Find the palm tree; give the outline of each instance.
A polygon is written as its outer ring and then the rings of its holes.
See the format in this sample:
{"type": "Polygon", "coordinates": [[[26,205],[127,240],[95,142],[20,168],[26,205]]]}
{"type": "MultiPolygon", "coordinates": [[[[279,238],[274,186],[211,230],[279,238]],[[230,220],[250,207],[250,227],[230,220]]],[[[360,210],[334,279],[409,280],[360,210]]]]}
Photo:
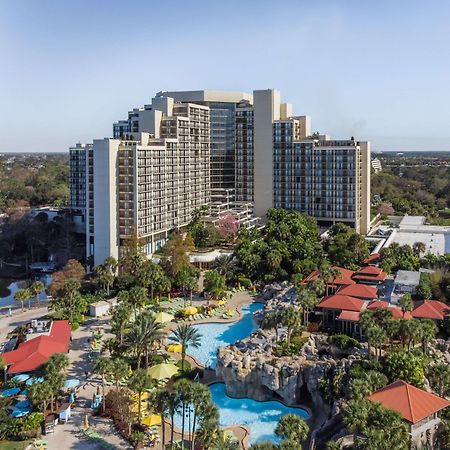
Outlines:
{"type": "Polygon", "coordinates": [[[105,411],[105,389],[106,379],[105,381],[106,375],[110,369],[110,359],[108,358],[103,357],[99,357],[94,360],[93,365],[93,372],[97,374],[101,375],[102,381],[102,409],[104,413],[105,411]]]}
{"type": "Polygon", "coordinates": [[[374,346],[375,350],[375,354],[378,360],[381,356],[382,348],[383,344],[387,342],[388,338],[387,334],[385,332],[379,325],[374,325],[366,330],[366,334],[368,341],[374,346]],[[378,354],[376,353],[378,348],[378,354]]]}
{"type": "Polygon", "coordinates": [[[39,383],[35,383],[28,387],[27,388],[27,393],[28,397],[33,405],[37,407],[38,405],[42,407],[42,411],[45,416],[47,408],[48,403],[52,396],[53,390],[52,386],[48,380],[44,380],[43,382],[39,383]]]}
{"type": "Polygon", "coordinates": [[[289,306],[283,310],[281,318],[283,325],[287,327],[287,341],[290,345],[291,339],[292,331],[300,329],[302,321],[302,312],[294,306],[289,306]]]}
{"type": "Polygon", "coordinates": [[[194,348],[199,348],[201,344],[201,338],[202,336],[196,328],[189,324],[180,324],[175,330],[172,335],[169,336],[169,340],[178,343],[182,345],[181,357],[182,365],[182,370],[185,371],[185,360],[187,351],[190,345],[194,348]]]}
{"type": "Polygon", "coordinates": [[[422,319],[421,321],[420,319],[422,342],[422,349],[425,354],[427,345],[430,340],[434,339],[437,333],[438,329],[434,321],[429,319],[422,319]]]}
{"type": "Polygon", "coordinates": [[[102,288],[107,290],[107,294],[109,295],[110,289],[111,284],[113,283],[114,279],[113,275],[109,267],[103,264],[102,264],[95,267],[94,272],[94,279],[102,288]]]}
{"type": "Polygon", "coordinates": [[[127,361],[121,358],[111,358],[109,360],[108,373],[111,377],[115,383],[116,391],[120,390],[119,389],[119,384],[121,380],[125,378],[128,374],[128,365],[127,361]]]}
{"type": "Polygon", "coordinates": [[[146,288],[140,287],[134,287],[129,291],[128,300],[134,311],[134,316],[136,319],[137,315],[137,310],[142,308],[148,301],[147,291],[146,288]]]}
{"type": "Polygon", "coordinates": [[[151,394],[151,400],[150,404],[154,411],[160,414],[161,420],[162,444],[162,449],[166,448],[165,441],[166,443],[165,434],[165,418],[169,411],[170,395],[165,389],[161,389],[151,394]]]}
{"type": "Polygon", "coordinates": [[[399,304],[403,313],[403,317],[405,317],[406,312],[411,311],[414,309],[414,305],[412,299],[411,294],[407,293],[402,296],[399,301],[399,304]]]}
{"type": "Polygon", "coordinates": [[[434,390],[438,393],[439,396],[444,397],[449,389],[450,383],[450,367],[446,364],[441,363],[430,367],[428,378],[429,378],[434,390]]]}
{"type": "Polygon", "coordinates": [[[279,446],[278,446],[274,443],[271,441],[261,441],[256,443],[255,443],[250,446],[250,450],[279,450],[279,446]]]}
{"type": "Polygon", "coordinates": [[[152,379],[145,369],[139,369],[135,370],[130,379],[129,385],[130,389],[138,394],[138,422],[140,425],[142,414],[141,408],[142,402],[142,396],[143,392],[152,387],[153,381],[152,379]]]}
{"type": "Polygon", "coordinates": [[[305,325],[308,326],[309,322],[309,316],[310,312],[314,309],[318,302],[318,297],[314,291],[302,285],[297,288],[297,300],[298,304],[302,307],[303,313],[303,317],[305,325]]]}
{"type": "Polygon", "coordinates": [[[197,425],[197,421],[204,419],[209,412],[211,403],[211,395],[209,389],[204,385],[199,383],[195,383],[192,387],[192,393],[191,391],[193,409],[192,432],[190,430],[190,441],[191,443],[190,450],[193,450],[195,447],[195,434],[197,425]]]}
{"type": "Polygon", "coordinates": [[[217,270],[220,274],[220,275],[224,276],[226,280],[230,280],[233,276],[236,269],[236,262],[233,254],[229,255],[221,255],[217,258],[211,263],[211,268],[217,270]]]}
{"type": "Polygon", "coordinates": [[[171,421],[171,429],[170,442],[171,446],[173,446],[174,440],[174,418],[180,407],[180,397],[178,392],[172,391],[170,391],[167,400],[167,408],[171,421]]]}
{"type": "MultiPolygon", "coordinates": [[[[39,302],[39,295],[45,290],[45,286],[43,282],[39,280],[38,280],[34,282],[33,282],[29,289],[30,289],[31,294],[35,297],[36,301],[39,302]]],[[[30,304],[29,307],[30,309],[30,304]]]]}
{"type": "Polygon", "coordinates": [[[412,247],[412,248],[414,255],[419,257],[420,255],[426,251],[426,245],[422,242],[415,242],[412,247]]]}
{"type": "Polygon", "coordinates": [[[280,314],[279,314],[275,311],[271,311],[265,315],[262,321],[261,326],[263,329],[274,329],[275,331],[276,341],[278,341],[279,337],[278,329],[278,325],[280,321],[280,314]]]}
{"type": "Polygon", "coordinates": [[[162,324],[156,322],[154,315],[147,312],[145,312],[137,317],[130,330],[125,337],[125,345],[131,349],[135,353],[137,360],[137,367],[140,368],[141,361],[141,357],[145,356],[145,368],[148,368],[149,362],[149,354],[153,349],[156,342],[160,342],[164,337],[162,324]]]}
{"type": "Polygon", "coordinates": [[[22,313],[24,310],[24,303],[25,301],[30,299],[32,295],[28,289],[20,289],[15,292],[14,297],[15,300],[20,302],[21,303],[22,313]]]}
{"type": "Polygon", "coordinates": [[[158,265],[149,260],[143,263],[139,270],[137,274],[137,279],[141,286],[145,287],[146,289],[150,289],[150,299],[153,299],[155,287],[159,286],[165,277],[163,269],[158,265]]]}
{"type": "Polygon", "coordinates": [[[302,449],[300,444],[306,440],[309,433],[309,427],[305,421],[299,416],[295,414],[286,414],[280,418],[275,430],[275,434],[288,444],[291,449],[295,448],[302,449]]]}
{"type": "Polygon", "coordinates": [[[122,301],[124,296],[128,297],[128,293],[125,291],[121,291],[119,294],[119,300],[121,300],[114,308],[112,312],[112,322],[113,326],[118,328],[119,340],[119,344],[123,345],[126,327],[129,323],[131,316],[132,311],[130,305],[126,301],[122,301]]]}
{"type": "Polygon", "coordinates": [[[105,257],[104,266],[106,266],[110,270],[113,275],[114,276],[115,276],[118,266],[118,262],[114,257],[110,256],[106,258],[105,257]]]}

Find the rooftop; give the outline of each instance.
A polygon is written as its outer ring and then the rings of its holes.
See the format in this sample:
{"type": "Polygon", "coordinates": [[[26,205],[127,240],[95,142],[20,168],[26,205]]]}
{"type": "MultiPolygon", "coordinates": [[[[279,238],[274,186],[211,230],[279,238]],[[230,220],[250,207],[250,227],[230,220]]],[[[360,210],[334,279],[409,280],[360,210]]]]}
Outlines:
{"type": "Polygon", "coordinates": [[[418,304],[412,312],[412,316],[416,318],[425,318],[437,320],[444,320],[445,316],[450,313],[450,307],[444,303],[436,300],[424,300],[422,303],[418,304]]]}
{"type": "MultiPolygon", "coordinates": [[[[356,283],[352,279],[353,274],[355,273],[351,270],[335,266],[333,268],[339,270],[342,276],[338,278],[331,279],[328,283],[330,285],[351,285],[356,283]]],[[[305,278],[304,283],[309,281],[318,279],[320,276],[320,270],[315,270],[309,275],[305,278]]]]}
{"type": "Polygon", "coordinates": [[[351,297],[346,295],[342,295],[336,294],[324,298],[318,305],[319,308],[332,309],[342,310],[353,311],[359,312],[363,310],[367,303],[367,302],[357,298],[351,297]]]}
{"type": "Polygon", "coordinates": [[[338,295],[345,295],[365,300],[370,300],[378,298],[378,292],[377,288],[372,286],[361,284],[355,284],[351,285],[344,286],[338,290],[338,295]]]}
{"type": "Polygon", "coordinates": [[[404,420],[414,424],[449,406],[450,402],[434,394],[425,391],[409,384],[401,380],[399,380],[377,391],[368,398],[369,400],[380,403],[385,407],[398,412],[404,420]]]}
{"type": "Polygon", "coordinates": [[[420,281],[420,272],[416,271],[399,270],[396,275],[395,278],[395,284],[407,285],[412,286],[418,286],[418,285],[420,281]]]}

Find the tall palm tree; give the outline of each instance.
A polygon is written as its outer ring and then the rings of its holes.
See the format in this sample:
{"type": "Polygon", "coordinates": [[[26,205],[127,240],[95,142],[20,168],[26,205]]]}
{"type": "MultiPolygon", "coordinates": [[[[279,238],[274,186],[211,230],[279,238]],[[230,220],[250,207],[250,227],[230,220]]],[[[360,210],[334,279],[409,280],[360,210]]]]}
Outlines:
{"type": "Polygon", "coordinates": [[[170,396],[169,392],[164,389],[161,389],[156,391],[151,394],[151,399],[150,403],[153,410],[160,414],[161,420],[162,444],[162,448],[165,449],[166,447],[165,442],[166,444],[165,425],[165,418],[169,411],[170,396]]]}
{"type": "Polygon", "coordinates": [[[112,312],[112,323],[114,327],[117,327],[119,336],[119,344],[123,345],[125,333],[125,330],[130,321],[132,312],[131,308],[128,302],[123,300],[124,295],[128,298],[128,292],[122,290],[119,295],[119,301],[122,296],[122,301],[119,302],[114,308],[112,312]]]}
{"type": "Polygon", "coordinates": [[[197,329],[190,324],[180,324],[175,330],[172,335],[169,336],[169,340],[178,343],[182,345],[181,357],[182,365],[182,370],[185,371],[185,360],[187,351],[190,346],[194,348],[199,348],[201,344],[201,338],[202,336],[197,329]]]}
{"type": "Polygon", "coordinates": [[[289,448],[297,448],[301,450],[301,446],[300,444],[306,440],[309,433],[309,427],[305,421],[299,416],[295,414],[287,414],[282,416],[279,421],[275,430],[275,434],[288,444],[289,448]]]}
{"type": "Polygon", "coordinates": [[[162,324],[156,322],[154,315],[147,312],[145,312],[137,317],[130,330],[125,337],[125,345],[131,349],[136,356],[137,362],[137,367],[140,368],[141,362],[141,357],[145,356],[145,368],[148,368],[149,362],[149,354],[154,348],[156,342],[160,342],[164,336],[162,324]]]}
{"type": "Polygon", "coordinates": [[[315,292],[307,287],[302,285],[297,288],[297,302],[301,307],[303,311],[303,319],[306,326],[308,326],[309,322],[309,316],[310,312],[314,309],[318,302],[318,298],[315,292]]]}
{"type": "Polygon", "coordinates": [[[110,358],[109,360],[108,373],[111,377],[114,382],[116,390],[117,392],[119,389],[119,385],[120,381],[128,375],[128,365],[127,361],[121,358],[110,358]]]}
{"type": "MultiPolygon", "coordinates": [[[[39,304],[39,297],[40,293],[44,292],[45,288],[45,286],[43,282],[39,280],[33,282],[29,289],[30,289],[31,295],[35,297],[37,303],[38,302],[39,304]]],[[[30,304],[29,307],[30,309],[30,304]]]]}
{"type": "Polygon", "coordinates": [[[265,315],[262,321],[261,326],[263,329],[274,329],[275,331],[276,341],[278,341],[279,337],[278,327],[280,320],[280,314],[275,311],[275,310],[270,312],[265,315]]]}
{"type": "Polygon", "coordinates": [[[406,312],[411,311],[414,309],[414,305],[412,299],[411,294],[407,293],[402,296],[399,301],[399,304],[403,313],[403,317],[405,317],[406,312]]]}
{"type": "Polygon", "coordinates": [[[424,353],[426,352],[426,348],[429,341],[435,338],[435,337],[437,333],[438,329],[434,321],[429,319],[422,319],[420,322],[421,327],[422,345],[422,349],[424,353]]]}
{"type": "Polygon", "coordinates": [[[29,290],[30,289],[18,289],[14,294],[14,298],[15,300],[20,302],[21,303],[22,313],[24,310],[24,303],[25,301],[30,299],[32,296],[29,290]]]}
{"type": "Polygon", "coordinates": [[[94,360],[93,365],[93,372],[97,374],[101,375],[102,381],[102,410],[104,413],[106,408],[105,397],[105,392],[106,376],[110,369],[110,359],[103,357],[99,357],[94,360]]]}
{"type": "Polygon", "coordinates": [[[138,423],[141,424],[142,413],[141,409],[142,403],[142,396],[143,392],[152,387],[153,381],[152,379],[145,369],[136,369],[131,377],[129,385],[130,389],[138,394],[138,423]]]}
{"type": "Polygon", "coordinates": [[[290,345],[292,332],[297,329],[300,329],[302,321],[302,312],[294,306],[289,306],[283,310],[281,318],[283,325],[287,327],[287,341],[290,345]]]}
{"type": "Polygon", "coordinates": [[[230,280],[233,276],[236,269],[236,262],[233,254],[229,255],[221,255],[217,258],[211,263],[211,268],[217,270],[220,274],[220,275],[224,276],[226,280],[230,280]]]}
{"type": "Polygon", "coordinates": [[[129,291],[128,300],[134,311],[134,317],[137,318],[137,311],[143,307],[148,302],[147,289],[143,287],[139,287],[135,286],[129,291]]]}

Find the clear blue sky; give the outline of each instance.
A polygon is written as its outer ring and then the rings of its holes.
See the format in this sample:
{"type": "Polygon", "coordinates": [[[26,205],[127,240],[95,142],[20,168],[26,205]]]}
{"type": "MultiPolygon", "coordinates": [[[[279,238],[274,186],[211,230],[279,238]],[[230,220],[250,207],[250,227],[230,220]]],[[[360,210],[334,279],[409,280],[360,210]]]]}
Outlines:
{"type": "Polygon", "coordinates": [[[194,0],[133,1],[97,0],[2,0],[0,8],[0,151],[66,151],[71,144],[112,135],[112,121],[126,117],[128,109],[148,103],[153,95],[159,90],[216,89],[250,91],[254,89],[276,88],[282,91],[282,99],[294,104],[294,113],[312,115],[313,128],[338,138],[356,137],[372,140],[374,150],[450,150],[450,0],[287,0],[283,1],[247,0],[198,1],[194,0]]]}

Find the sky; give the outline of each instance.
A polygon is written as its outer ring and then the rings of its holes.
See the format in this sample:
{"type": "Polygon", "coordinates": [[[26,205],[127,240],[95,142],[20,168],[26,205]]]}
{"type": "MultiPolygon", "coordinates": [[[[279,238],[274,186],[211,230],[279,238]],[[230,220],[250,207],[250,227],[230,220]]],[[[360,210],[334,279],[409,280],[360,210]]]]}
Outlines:
{"type": "Polygon", "coordinates": [[[283,101],[293,104],[295,114],[312,116],[312,129],[339,139],[353,137],[372,141],[372,150],[450,150],[450,0],[271,0],[162,0],[1,0],[0,7],[0,152],[18,151],[61,152],[78,142],[90,142],[95,138],[111,136],[113,121],[126,118],[127,110],[149,103],[156,92],[163,90],[211,89],[248,91],[271,88],[280,89],[283,101]]]}

